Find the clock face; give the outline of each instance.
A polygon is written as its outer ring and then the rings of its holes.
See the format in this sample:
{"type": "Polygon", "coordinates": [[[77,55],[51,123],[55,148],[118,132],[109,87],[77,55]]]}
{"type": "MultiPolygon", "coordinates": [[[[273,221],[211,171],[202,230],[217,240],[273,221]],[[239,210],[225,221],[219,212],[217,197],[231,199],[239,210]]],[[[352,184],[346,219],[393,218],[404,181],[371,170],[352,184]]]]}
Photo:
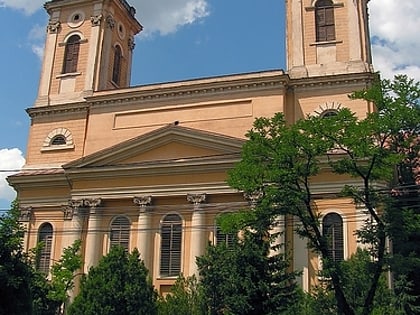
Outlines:
{"type": "Polygon", "coordinates": [[[331,117],[337,115],[337,111],[341,108],[342,104],[338,102],[333,102],[327,102],[323,104],[319,105],[318,110],[317,108],[314,112],[314,115],[324,117],[331,117]]]}

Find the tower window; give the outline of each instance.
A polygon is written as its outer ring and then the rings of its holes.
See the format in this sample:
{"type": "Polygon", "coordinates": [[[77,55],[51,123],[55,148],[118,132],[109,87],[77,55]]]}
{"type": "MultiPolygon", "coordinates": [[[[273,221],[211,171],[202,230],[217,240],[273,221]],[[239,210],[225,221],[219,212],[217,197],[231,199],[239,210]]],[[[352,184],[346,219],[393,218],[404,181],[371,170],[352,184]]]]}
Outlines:
{"type": "Polygon", "coordinates": [[[130,227],[130,223],[128,219],[126,217],[122,216],[118,216],[112,221],[111,226],[110,239],[110,243],[111,247],[114,246],[121,246],[125,249],[127,250],[129,249],[130,227]]]}
{"type": "Polygon", "coordinates": [[[51,145],[53,146],[62,145],[66,145],[66,139],[64,135],[58,135],[54,137],[51,141],[51,145]]]}
{"type": "Polygon", "coordinates": [[[50,223],[46,223],[41,226],[39,230],[38,241],[40,244],[42,241],[43,245],[42,250],[41,249],[39,260],[38,270],[43,273],[48,274],[50,265],[52,245],[53,231],[53,229],[50,223]]]}
{"type": "Polygon", "coordinates": [[[181,255],[182,233],[182,221],[180,216],[176,214],[170,214],[165,216],[161,224],[161,238],[160,261],[160,276],[179,276],[181,269],[181,255]]]}
{"type": "Polygon", "coordinates": [[[340,261],[344,260],[344,243],[343,222],[342,218],[339,214],[335,213],[329,213],[324,217],[322,222],[323,224],[323,236],[327,238],[328,246],[328,256],[331,260],[336,261],[340,261]]]}
{"type": "Polygon", "coordinates": [[[121,75],[122,54],[122,51],[120,46],[118,45],[115,46],[114,59],[112,76],[112,80],[115,84],[120,85],[121,75]]]}
{"type": "Polygon", "coordinates": [[[332,0],[317,0],[315,7],[315,13],[316,35],[316,41],[318,42],[335,40],[335,26],[334,9],[332,0]]]}
{"type": "Polygon", "coordinates": [[[77,71],[77,66],[79,54],[80,46],[80,37],[77,35],[72,35],[67,41],[65,47],[65,51],[63,69],[63,73],[73,73],[77,71]]]}

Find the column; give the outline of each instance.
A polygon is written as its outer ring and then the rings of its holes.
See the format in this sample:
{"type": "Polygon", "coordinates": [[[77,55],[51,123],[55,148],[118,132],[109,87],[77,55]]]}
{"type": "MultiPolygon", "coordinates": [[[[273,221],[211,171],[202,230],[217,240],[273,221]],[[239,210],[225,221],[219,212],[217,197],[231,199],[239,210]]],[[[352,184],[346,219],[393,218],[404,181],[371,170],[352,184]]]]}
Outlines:
{"type": "Polygon", "coordinates": [[[94,86],[95,82],[94,78],[97,65],[98,53],[98,49],[100,49],[100,41],[99,39],[101,23],[103,18],[102,14],[98,14],[91,17],[91,23],[92,27],[89,41],[89,45],[88,60],[85,78],[85,88],[84,86],[85,93],[89,92],[93,92],[95,88],[94,86]]]}
{"type": "Polygon", "coordinates": [[[83,200],[70,200],[67,206],[64,206],[63,210],[64,212],[64,228],[65,238],[64,236],[65,241],[62,247],[67,247],[73,244],[77,240],[82,240],[82,231],[84,223],[85,215],[85,211],[84,207],[83,200]]]}
{"type": "Polygon", "coordinates": [[[89,216],[87,233],[85,245],[85,257],[84,272],[87,273],[92,266],[96,266],[103,252],[102,240],[103,240],[101,228],[101,210],[99,207],[102,202],[101,198],[96,199],[84,199],[84,205],[89,212],[89,216]]]}
{"type": "Polygon", "coordinates": [[[20,210],[20,214],[19,221],[22,225],[24,229],[24,235],[23,240],[24,250],[27,251],[29,250],[29,243],[30,227],[30,223],[32,215],[33,208],[31,207],[21,207],[20,210]]]}
{"type": "Polygon", "coordinates": [[[189,276],[194,274],[198,277],[198,269],[196,263],[196,257],[203,255],[205,252],[206,243],[205,214],[201,206],[206,200],[206,194],[187,194],[187,200],[194,205],[192,216],[191,225],[190,250],[190,257],[189,276]]]}
{"type": "Polygon", "coordinates": [[[151,223],[152,215],[150,212],[150,207],[152,200],[152,196],[140,196],[138,197],[134,197],[133,202],[139,206],[138,226],[137,239],[137,247],[140,253],[140,256],[144,263],[146,267],[152,275],[152,265],[153,249],[152,245],[153,239],[152,237],[153,235],[151,223]]]}

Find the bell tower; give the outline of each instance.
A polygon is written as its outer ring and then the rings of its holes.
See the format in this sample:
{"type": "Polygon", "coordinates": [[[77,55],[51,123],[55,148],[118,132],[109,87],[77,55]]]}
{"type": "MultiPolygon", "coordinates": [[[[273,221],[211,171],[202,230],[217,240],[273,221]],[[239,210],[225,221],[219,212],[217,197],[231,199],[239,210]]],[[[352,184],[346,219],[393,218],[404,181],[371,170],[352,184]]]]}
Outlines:
{"type": "Polygon", "coordinates": [[[142,30],[142,25],[135,19],[135,9],[124,0],[51,0],[44,5],[49,17],[39,89],[35,107],[61,104],[81,101],[95,91],[129,87],[130,82],[132,55],[134,47],[134,36],[142,30]]]}
{"type": "Polygon", "coordinates": [[[287,68],[291,78],[300,78],[339,74],[373,72],[371,57],[368,23],[367,4],[370,0],[286,0],[286,8],[287,68]]]}

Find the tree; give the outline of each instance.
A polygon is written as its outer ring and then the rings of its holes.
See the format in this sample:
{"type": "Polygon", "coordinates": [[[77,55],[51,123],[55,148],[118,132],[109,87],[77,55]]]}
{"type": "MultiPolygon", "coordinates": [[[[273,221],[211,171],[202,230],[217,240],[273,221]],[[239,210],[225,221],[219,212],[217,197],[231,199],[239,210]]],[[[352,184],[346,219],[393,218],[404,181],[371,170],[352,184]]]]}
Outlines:
{"type": "Polygon", "coordinates": [[[74,285],[74,280],[77,275],[76,273],[82,266],[82,257],[80,252],[81,244],[81,240],[76,240],[72,245],[64,249],[60,260],[53,264],[51,268],[51,279],[50,288],[48,294],[48,298],[56,302],[64,314],[69,296],[69,291],[73,289],[74,285]]]}
{"type": "MultiPolygon", "coordinates": [[[[228,246],[224,243],[216,246],[209,246],[206,255],[197,258],[202,287],[207,306],[210,314],[241,314],[246,315],[269,314],[278,314],[286,309],[296,302],[297,294],[295,279],[296,274],[290,271],[288,262],[280,252],[270,255],[270,248],[276,247],[272,243],[273,235],[262,233],[264,229],[259,229],[258,224],[242,230],[242,237],[228,246]]],[[[253,223],[263,223],[256,219],[253,223]]]]}
{"type": "Polygon", "coordinates": [[[248,139],[243,148],[242,159],[230,174],[229,181],[230,185],[247,193],[260,192],[262,196],[260,204],[264,206],[266,218],[270,220],[279,215],[292,215],[299,219],[300,223],[298,233],[309,241],[310,247],[322,257],[324,271],[328,272],[339,312],[348,315],[355,315],[355,309],[351,306],[344,290],[338,264],[330,259],[328,252],[328,240],[320,230],[319,214],[314,203],[310,182],[319,172],[324,157],[329,156],[328,163],[332,172],[346,175],[359,179],[359,185],[343,187],[342,195],[352,198],[358,204],[363,204],[372,218],[373,224],[369,222],[358,234],[360,241],[370,244],[371,254],[375,259],[369,281],[369,287],[365,294],[361,314],[370,314],[381,275],[387,267],[386,240],[389,235],[388,228],[386,200],[392,190],[390,186],[395,172],[395,165],[404,165],[406,150],[417,149],[413,144],[419,139],[419,86],[405,77],[396,77],[394,81],[377,82],[369,89],[355,93],[350,97],[374,102],[378,110],[373,113],[368,113],[366,118],[360,119],[347,109],[340,109],[335,116],[326,118],[318,117],[309,117],[292,125],[287,124],[282,114],[277,114],[271,118],[258,118],[247,135],[248,139]],[[381,191],[374,187],[377,182],[388,188],[381,191]]]}
{"type": "Polygon", "coordinates": [[[110,252],[100,260],[98,266],[92,267],[86,277],[82,279],[80,292],[68,309],[69,315],[93,315],[97,314],[106,315],[121,314],[132,315],[151,315],[156,314],[156,293],[148,277],[148,272],[140,258],[140,254],[136,249],[130,254],[126,252],[121,246],[116,246],[111,248],[110,252]]]}
{"type": "Polygon", "coordinates": [[[180,276],[172,287],[170,293],[165,296],[160,296],[158,303],[158,315],[176,315],[180,314],[187,315],[202,315],[206,314],[205,306],[203,302],[203,296],[202,287],[195,276],[188,277],[180,276]]]}
{"type": "Polygon", "coordinates": [[[12,203],[11,210],[0,217],[0,309],[0,314],[21,315],[32,314],[31,274],[31,268],[26,255],[23,249],[23,241],[24,229],[19,223],[18,219],[20,214],[17,202],[12,203]]]}

